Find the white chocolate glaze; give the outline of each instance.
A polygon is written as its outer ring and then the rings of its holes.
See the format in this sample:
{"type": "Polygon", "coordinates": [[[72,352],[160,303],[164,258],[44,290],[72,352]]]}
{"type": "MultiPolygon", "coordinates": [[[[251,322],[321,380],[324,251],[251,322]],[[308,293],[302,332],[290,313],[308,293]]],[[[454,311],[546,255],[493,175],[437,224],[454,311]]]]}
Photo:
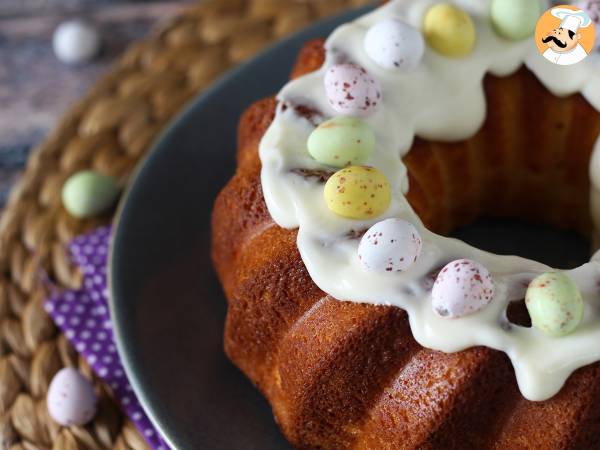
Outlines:
{"type": "MultiPolygon", "coordinates": [[[[404,197],[409,187],[405,167],[400,158],[410,150],[414,137],[447,141],[464,140],[477,132],[485,119],[486,103],[482,83],[485,75],[508,76],[525,64],[553,94],[560,96],[580,92],[596,109],[600,109],[600,65],[595,55],[574,66],[557,66],[546,61],[537,51],[533,39],[516,42],[505,40],[494,32],[488,16],[489,0],[457,0],[453,2],[471,14],[477,29],[477,44],[472,54],[464,58],[449,59],[427,48],[422,63],[413,72],[385,71],[365,54],[363,40],[369,27],[385,18],[400,18],[420,30],[426,10],[437,1],[431,0],[395,0],[352,23],[341,26],[328,38],[326,63],[321,70],[290,82],[279,94],[280,106],[274,121],[261,142],[262,186],[267,205],[275,222],[284,228],[299,228],[297,242],[303,260],[313,280],[322,290],[339,299],[400,307],[408,312],[413,336],[424,347],[453,353],[474,346],[485,346],[505,352],[511,359],[521,391],[527,399],[544,400],[556,394],[573,371],[600,359],[600,294],[597,283],[600,279],[600,261],[593,261],[567,273],[581,289],[585,304],[585,317],[578,329],[567,337],[553,338],[535,329],[510,324],[505,316],[508,302],[524,299],[527,284],[537,275],[552,269],[540,263],[515,256],[499,256],[479,250],[457,240],[437,235],[426,229],[404,197]],[[368,164],[384,172],[393,188],[392,204],[384,215],[367,221],[344,219],[331,212],[323,199],[323,185],[292,172],[298,168],[324,170],[322,166],[310,157],[306,149],[306,141],[314,126],[290,107],[282,108],[284,103],[311,107],[329,117],[336,115],[327,102],[323,82],[325,70],[333,64],[347,61],[361,65],[380,81],[383,91],[383,100],[377,112],[366,119],[375,132],[377,139],[376,149],[368,164]],[[467,258],[483,264],[492,274],[496,293],[490,305],[475,314],[457,319],[443,318],[434,313],[431,303],[431,274],[453,259],[467,258]],[[421,257],[408,271],[400,273],[378,273],[362,270],[357,255],[358,239],[347,239],[349,231],[367,229],[376,222],[393,216],[413,222],[424,240],[421,257]]],[[[591,161],[593,213],[596,226],[600,228],[600,143],[591,161]]]]}

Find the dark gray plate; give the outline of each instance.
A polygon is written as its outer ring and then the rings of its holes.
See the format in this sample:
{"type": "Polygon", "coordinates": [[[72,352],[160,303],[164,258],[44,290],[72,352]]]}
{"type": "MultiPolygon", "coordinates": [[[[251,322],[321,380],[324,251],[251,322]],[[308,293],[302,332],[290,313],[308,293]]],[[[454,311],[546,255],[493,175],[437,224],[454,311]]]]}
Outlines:
{"type": "MultiPolygon", "coordinates": [[[[326,36],[337,25],[354,17],[356,12],[321,23],[275,47],[226,77],[207,93],[200,97],[176,120],[158,142],[138,174],[122,206],[112,250],[111,285],[112,309],[119,348],[134,388],[153,420],[176,449],[283,449],[289,447],[278,431],[268,405],[248,381],[226,358],[222,350],[222,337],[226,303],[211,266],[210,255],[210,216],[214,198],[233,173],[237,121],[243,110],[255,100],[272,94],[284,84],[299,49],[305,40],[318,36],[326,36]]],[[[531,257],[559,266],[572,265],[584,261],[587,255],[587,242],[573,235],[556,233],[544,228],[524,226],[513,222],[484,221],[456,233],[458,237],[488,250],[531,257]]]]}
{"type": "Polygon", "coordinates": [[[317,24],[274,47],[225,77],[206,93],[195,100],[172,124],[156,144],[138,173],[121,207],[111,258],[111,284],[112,312],[119,349],[134,389],[153,420],[176,449],[290,449],[276,427],[269,406],[249,382],[226,358],[222,349],[222,337],[226,303],[213,271],[210,258],[210,214],[216,195],[234,173],[237,123],[240,115],[253,101],[275,94],[285,83],[298,52],[306,40],[327,35],[338,25],[352,19],[360,13],[355,11],[317,24]]]}

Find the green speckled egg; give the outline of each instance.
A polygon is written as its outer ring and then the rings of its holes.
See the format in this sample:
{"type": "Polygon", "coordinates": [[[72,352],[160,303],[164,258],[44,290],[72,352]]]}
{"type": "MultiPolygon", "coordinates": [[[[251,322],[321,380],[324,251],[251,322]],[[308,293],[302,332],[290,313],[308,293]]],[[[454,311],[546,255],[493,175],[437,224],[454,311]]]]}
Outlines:
{"type": "Polygon", "coordinates": [[[375,168],[362,166],[352,166],[339,171],[329,178],[325,186],[324,193],[325,200],[330,210],[343,217],[362,220],[377,217],[386,211],[391,201],[391,188],[385,175],[375,168]]]}
{"type": "Polygon", "coordinates": [[[568,276],[562,273],[545,273],[533,279],[527,290],[525,302],[534,327],[549,335],[558,337],[567,335],[574,331],[583,318],[584,307],[582,298],[578,288],[568,276]]]}
{"type": "Polygon", "coordinates": [[[119,195],[119,189],[115,181],[112,177],[106,176],[90,170],[77,172],[69,178],[63,186],[62,193],[62,199],[65,209],[73,216],[80,219],[92,217],[108,210],[115,202],[119,195]]]}
{"type": "Polygon", "coordinates": [[[502,36],[508,39],[516,41],[525,39],[533,35],[538,21],[544,10],[542,7],[540,0],[493,0],[491,4],[491,19],[495,29],[502,36]]]}
{"type": "Polygon", "coordinates": [[[361,119],[352,117],[337,117],[323,123],[311,133],[307,143],[309,153],[316,160],[322,164],[340,168],[351,165],[359,165],[365,163],[373,152],[375,145],[375,136],[369,125],[361,119]]]}

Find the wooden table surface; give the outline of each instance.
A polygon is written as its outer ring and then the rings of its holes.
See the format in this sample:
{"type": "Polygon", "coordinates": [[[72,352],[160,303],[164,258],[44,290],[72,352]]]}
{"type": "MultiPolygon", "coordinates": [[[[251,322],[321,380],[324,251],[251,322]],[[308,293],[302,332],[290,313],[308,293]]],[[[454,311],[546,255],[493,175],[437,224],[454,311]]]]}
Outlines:
{"type": "Polygon", "coordinates": [[[83,94],[94,81],[129,44],[145,35],[154,24],[171,16],[185,7],[185,0],[170,1],[62,0],[0,0],[0,207],[4,202],[11,186],[25,163],[30,150],[39,143],[60,118],[63,111],[83,94]],[[51,44],[52,34],[57,25],[68,18],[82,18],[90,21],[99,29],[103,40],[102,52],[94,62],[80,67],[67,66],[58,61],[54,55],[51,44]]]}

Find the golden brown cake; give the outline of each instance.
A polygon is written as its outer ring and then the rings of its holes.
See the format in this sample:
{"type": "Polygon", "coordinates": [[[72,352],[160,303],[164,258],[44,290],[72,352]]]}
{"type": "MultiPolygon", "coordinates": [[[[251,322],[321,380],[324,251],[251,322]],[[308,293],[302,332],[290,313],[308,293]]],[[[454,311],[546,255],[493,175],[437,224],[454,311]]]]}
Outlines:
{"type": "MultiPolygon", "coordinates": [[[[520,393],[510,359],[502,352],[481,346],[449,354],[422,347],[413,338],[406,313],[400,308],[336,300],[318,288],[309,275],[297,247],[297,231],[276,226],[263,199],[259,145],[275,115],[277,102],[271,97],[253,104],[240,119],[236,174],[217,198],[213,215],[213,260],[229,303],[224,342],[227,355],[248,376],[269,401],[282,432],[296,448],[312,449],[528,449],[600,449],[600,366],[597,362],[575,371],[558,394],[545,401],[529,401],[520,393]]],[[[442,235],[483,215],[524,219],[578,231],[587,235],[591,234],[589,161],[600,130],[600,114],[579,94],[557,98],[524,66],[507,77],[485,76],[484,88],[487,101],[485,122],[472,138],[449,143],[416,139],[403,160],[408,170],[409,183],[408,200],[427,228],[442,235]]],[[[294,79],[320,68],[324,61],[323,40],[307,42],[291,75],[294,79]]],[[[508,310],[512,321],[527,326],[527,316],[518,306],[508,310]]],[[[329,173],[305,171],[304,176],[324,183],[329,173]]],[[[309,117],[316,112],[298,104],[298,115],[309,117]]]]}

